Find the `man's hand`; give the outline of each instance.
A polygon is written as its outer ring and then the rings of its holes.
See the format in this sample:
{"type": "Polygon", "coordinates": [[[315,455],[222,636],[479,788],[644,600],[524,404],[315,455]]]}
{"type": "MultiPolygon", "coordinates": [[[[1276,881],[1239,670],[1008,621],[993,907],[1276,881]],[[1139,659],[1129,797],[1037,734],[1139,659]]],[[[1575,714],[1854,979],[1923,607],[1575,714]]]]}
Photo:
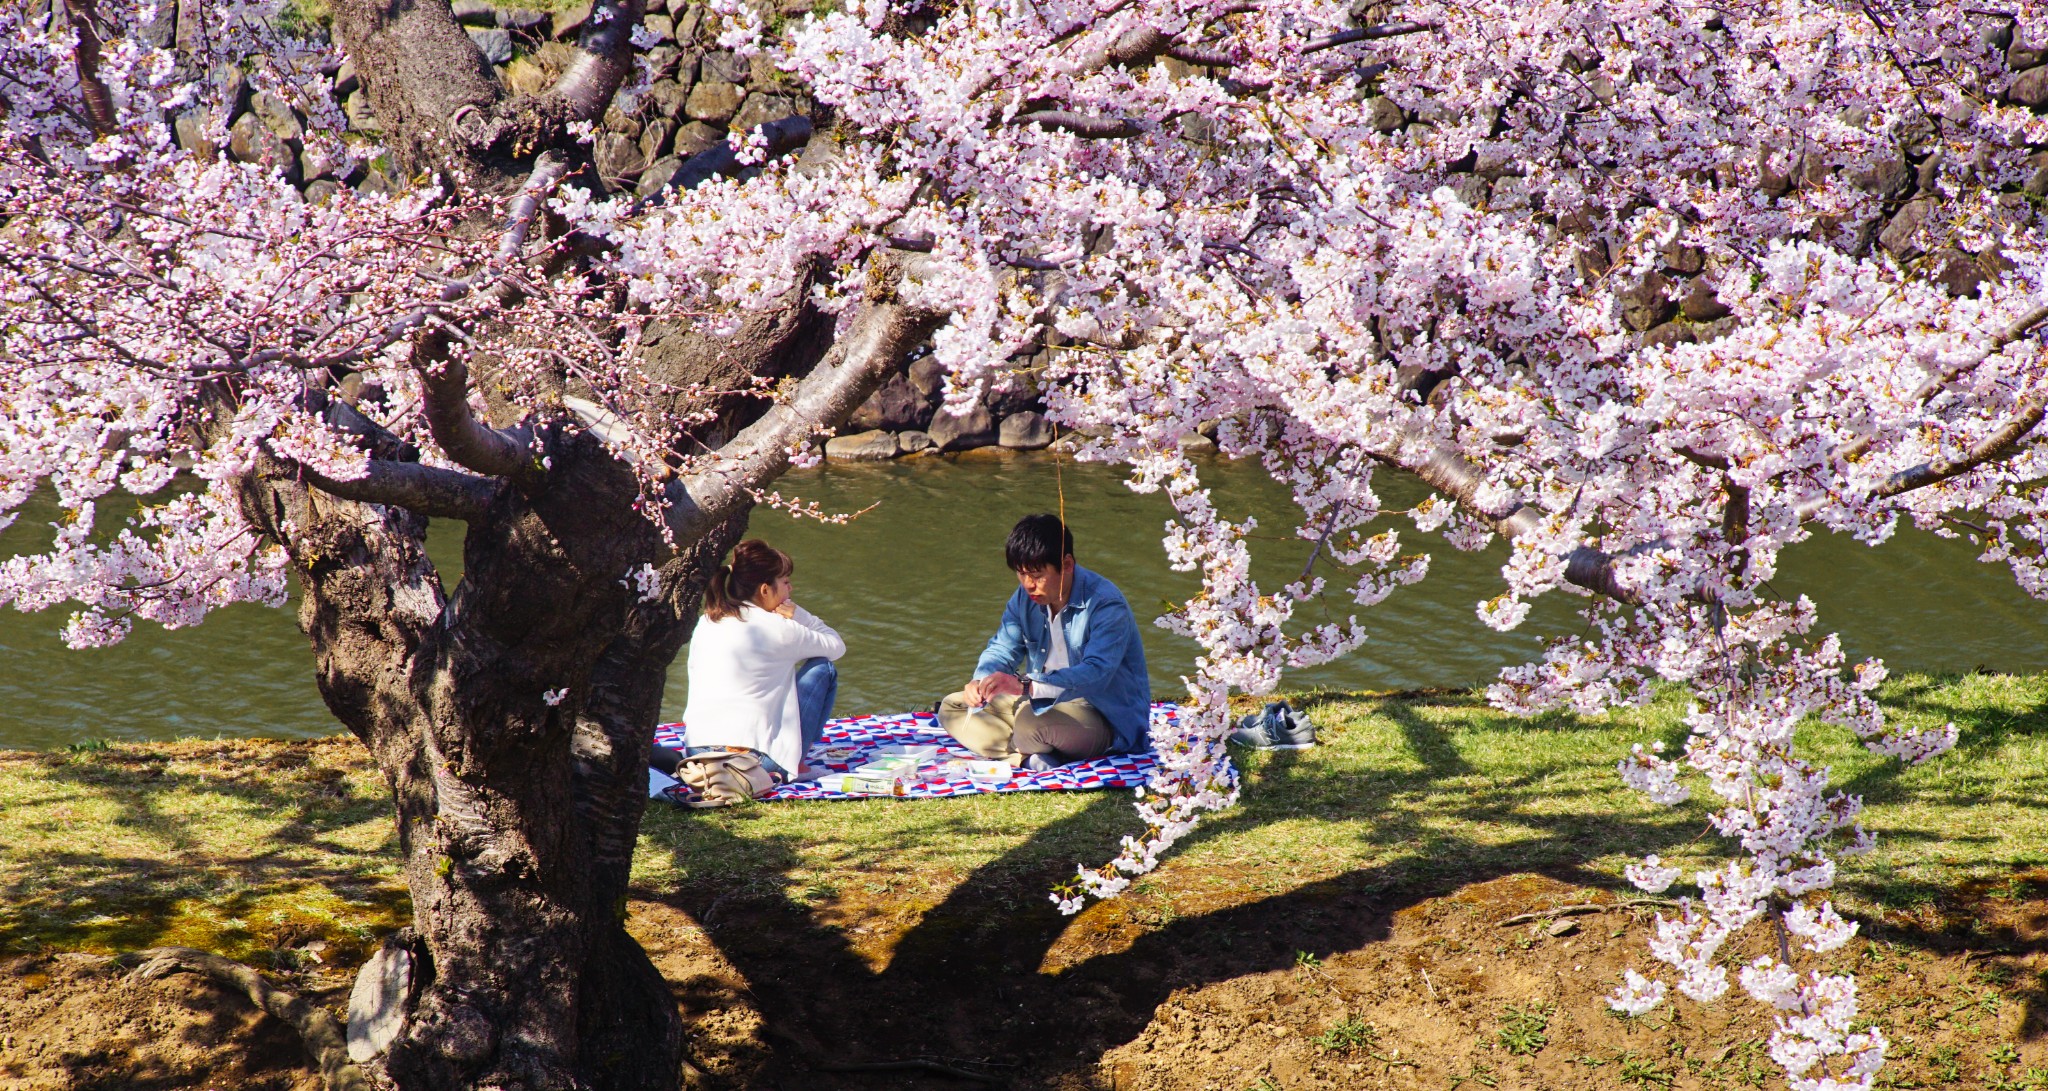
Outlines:
{"type": "Polygon", "coordinates": [[[968,685],[966,690],[971,701],[978,707],[986,704],[998,696],[1022,696],[1023,687],[1019,679],[1013,675],[1002,672],[997,672],[972,681],[968,685]]]}

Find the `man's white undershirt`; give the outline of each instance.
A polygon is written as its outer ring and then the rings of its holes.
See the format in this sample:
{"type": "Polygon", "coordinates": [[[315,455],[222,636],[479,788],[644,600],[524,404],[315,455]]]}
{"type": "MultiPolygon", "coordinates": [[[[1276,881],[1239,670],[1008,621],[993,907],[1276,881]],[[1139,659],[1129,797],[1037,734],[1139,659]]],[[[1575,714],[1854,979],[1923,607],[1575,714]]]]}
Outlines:
{"type": "MultiPolygon", "coordinates": [[[[1050,672],[1065,668],[1070,664],[1069,652],[1064,635],[1061,617],[1065,609],[1055,612],[1047,606],[1050,628],[1050,644],[1043,671],[1050,672]]],[[[1063,692],[1063,687],[1035,681],[1031,685],[1031,698],[1039,700],[1057,699],[1063,692]]]]}

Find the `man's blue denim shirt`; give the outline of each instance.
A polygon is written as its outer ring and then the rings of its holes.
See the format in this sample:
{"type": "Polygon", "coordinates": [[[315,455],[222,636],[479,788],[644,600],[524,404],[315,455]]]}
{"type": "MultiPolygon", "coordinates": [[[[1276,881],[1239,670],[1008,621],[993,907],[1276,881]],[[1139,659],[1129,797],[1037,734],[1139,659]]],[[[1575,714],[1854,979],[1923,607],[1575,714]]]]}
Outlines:
{"type": "Polygon", "coordinates": [[[1043,670],[1050,647],[1050,627],[1047,608],[1033,602],[1020,587],[1007,602],[999,627],[980,657],[975,670],[976,679],[998,671],[1017,674],[1025,680],[1043,682],[1063,688],[1061,699],[1085,698],[1101,713],[1114,733],[1110,753],[1135,753],[1149,749],[1149,680],[1143,647],[1132,611],[1119,590],[1106,579],[1078,565],[1062,624],[1071,665],[1051,672],[1043,670]]]}

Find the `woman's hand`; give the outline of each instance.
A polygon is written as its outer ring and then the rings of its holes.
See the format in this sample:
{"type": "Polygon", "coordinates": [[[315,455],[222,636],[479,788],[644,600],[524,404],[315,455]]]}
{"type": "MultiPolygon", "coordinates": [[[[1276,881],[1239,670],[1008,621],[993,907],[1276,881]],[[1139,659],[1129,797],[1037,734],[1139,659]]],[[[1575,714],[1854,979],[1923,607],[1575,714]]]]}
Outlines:
{"type": "Polygon", "coordinates": [[[793,599],[786,598],[773,608],[773,612],[786,619],[794,619],[795,605],[793,599]]]}

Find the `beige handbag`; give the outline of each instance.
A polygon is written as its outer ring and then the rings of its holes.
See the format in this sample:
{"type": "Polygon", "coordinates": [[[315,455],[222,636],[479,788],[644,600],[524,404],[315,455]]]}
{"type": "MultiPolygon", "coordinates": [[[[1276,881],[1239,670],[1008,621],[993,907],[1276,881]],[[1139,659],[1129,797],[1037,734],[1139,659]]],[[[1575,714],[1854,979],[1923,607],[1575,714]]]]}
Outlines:
{"type": "Polygon", "coordinates": [[[740,751],[699,753],[683,760],[677,769],[676,778],[691,790],[692,798],[686,804],[693,808],[713,808],[751,801],[774,787],[775,780],[754,753],[740,751]]]}

